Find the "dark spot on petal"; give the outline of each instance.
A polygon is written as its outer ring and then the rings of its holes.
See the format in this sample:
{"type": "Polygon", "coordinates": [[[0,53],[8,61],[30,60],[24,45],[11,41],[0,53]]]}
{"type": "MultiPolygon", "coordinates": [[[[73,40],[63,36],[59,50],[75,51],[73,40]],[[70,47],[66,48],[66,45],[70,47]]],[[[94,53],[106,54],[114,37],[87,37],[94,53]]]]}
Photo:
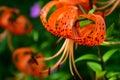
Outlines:
{"type": "Polygon", "coordinates": [[[104,31],[104,26],[103,29],[104,31]]]}
{"type": "Polygon", "coordinates": [[[101,35],[101,38],[104,39],[104,37],[105,36],[101,35]]]}
{"type": "Polygon", "coordinates": [[[91,30],[91,33],[90,31],[89,35],[93,33],[94,31],[95,30],[91,30]]]}
{"type": "Polygon", "coordinates": [[[59,24],[60,23],[56,22],[55,27],[57,29],[59,24]]]}
{"type": "Polygon", "coordinates": [[[87,38],[92,38],[89,36],[87,36],[87,38]]]}

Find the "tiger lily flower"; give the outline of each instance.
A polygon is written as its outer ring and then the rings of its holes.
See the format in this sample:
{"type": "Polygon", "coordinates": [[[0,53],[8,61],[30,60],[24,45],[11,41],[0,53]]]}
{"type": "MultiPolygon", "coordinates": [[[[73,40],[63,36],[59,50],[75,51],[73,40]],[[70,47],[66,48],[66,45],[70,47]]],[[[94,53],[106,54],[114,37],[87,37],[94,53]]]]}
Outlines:
{"type": "Polygon", "coordinates": [[[23,47],[25,48],[19,48],[14,51],[12,55],[12,58],[15,65],[19,70],[25,73],[33,75],[33,76],[43,78],[47,76],[45,74],[41,74],[41,72],[46,66],[44,63],[42,57],[43,59],[43,55],[41,53],[37,54],[34,54],[37,52],[33,49],[28,47],[23,47]]]}
{"type": "Polygon", "coordinates": [[[12,34],[17,35],[22,35],[30,33],[32,30],[32,25],[30,21],[23,15],[21,15],[19,10],[16,8],[12,8],[5,6],[1,6],[0,9],[0,28],[3,28],[4,30],[4,32],[0,33],[0,42],[2,42],[7,35],[8,39],[8,46],[11,51],[14,51],[14,49],[12,45],[12,34]]]}
{"type": "Polygon", "coordinates": [[[0,27],[5,29],[9,32],[16,35],[21,35],[30,33],[32,30],[32,24],[30,22],[25,16],[21,15],[19,10],[15,8],[10,8],[5,6],[1,6],[3,7],[0,7],[0,14],[1,12],[0,17],[1,15],[0,20],[0,27]]]}
{"type": "MultiPolygon", "coordinates": [[[[92,46],[96,46],[103,42],[105,40],[106,34],[105,29],[106,31],[106,26],[104,20],[100,15],[90,14],[83,14],[78,7],[78,6],[73,5],[65,6],[61,6],[54,11],[47,20],[46,20],[48,13],[51,9],[54,6],[60,3],[59,1],[54,0],[45,5],[42,9],[40,14],[40,18],[45,28],[51,33],[56,36],[60,36],[61,37],[66,38],[65,41],[60,49],[56,54],[52,56],[47,58],[43,58],[44,61],[48,61],[55,58],[61,54],[62,54],[61,58],[60,58],[57,63],[50,68],[44,70],[40,73],[45,73],[49,74],[65,62],[69,56],[69,61],[70,71],[73,77],[75,78],[75,73],[77,74],[80,80],[82,80],[82,78],[77,69],[76,64],[75,66],[74,55],[74,44],[76,43],[81,45],[92,46]],[[85,19],[87,19],[92,21],[94,23],[91,23],[82,27],[79,24],[80,21],[85,19]],[[79,20],[77,19],[82,18],[79,20]]],[[[70,0],[65,0],[68,1],[72,1],[70,0]]]]}

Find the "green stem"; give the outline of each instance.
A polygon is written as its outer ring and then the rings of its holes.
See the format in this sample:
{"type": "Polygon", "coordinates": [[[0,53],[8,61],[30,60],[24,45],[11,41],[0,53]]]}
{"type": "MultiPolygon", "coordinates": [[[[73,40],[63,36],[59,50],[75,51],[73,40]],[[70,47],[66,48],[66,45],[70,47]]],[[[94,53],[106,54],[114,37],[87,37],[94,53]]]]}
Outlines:
{"type": "MultiPolygon", "coordinates": [[[[105,66],[101,52],[100,47],[101,46],[97,46],[98,50],[98,56],[99,56],[102,69],[103,72],[105,70],[105,66]]],[[[105,74],[104,76],[104,80],[108,80],[105,74]]]]}
{"type": "Polygon", "coordinates": [[[3,31],[5,32],[0,33],[0,43],[4,40],[7,35],[7,30],[3,31]]]}
{"type": "Polygon", "coordinates": [[[14,50],[14,48],[12,42],[12,34],[8,32],[7,31],[8,35],[8,46],[11,52],[15,51],[14,50]]]}

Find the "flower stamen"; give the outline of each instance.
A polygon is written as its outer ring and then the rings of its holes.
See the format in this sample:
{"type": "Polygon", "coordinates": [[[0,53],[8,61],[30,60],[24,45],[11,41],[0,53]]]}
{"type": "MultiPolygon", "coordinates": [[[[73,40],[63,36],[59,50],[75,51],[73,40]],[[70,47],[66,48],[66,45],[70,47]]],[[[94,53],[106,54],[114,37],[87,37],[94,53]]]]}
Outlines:
{"type": "Polygon", "coordinates": [[[93,4],[93,7],[96,7],[96,4],[102,5],[104,6],[98,7],[95,9],[99,10],[104,10],[105,14],[104,12],[104,16],[107,16],[111,14],[120,3],[120,0],[110,0],[105,2],[97,1],[95,0],[94,2],[95,4],[93,4]],[[111,8],[111,6],[112,6],[112,7],[111,8]],[[110,7],[110,8],[109,9],[109,7],[110,7]]]}
{"type": "Polygon", "coordinates": [[[80,79],[81,80],[82,80],[82,78],[79,73],[76,67],[74,59],[73,46],[74,48],[74,41],[69,39],[66,39],[63,45],[59,51],[58,50],[57,55],[53,56],[49,58],[43,58],[44,61],[47,61],[53,59],[58,56],[58,55],[62,53],[63,53],[61,57],[56,63],[57,64],[55,64],[50,68],[43,70],[42,73],[48,73],[48,75],[50,75],[52,70],[53,72],[57,67],[59,70],[60,66],[60,65],[64,64],[64,63],[67,59],[69,55],[69,63],[70,71],[72,75],[72,77],[73,75],[75,79],[75,77],[74,70],[75,72],[78,76],[80,79]],[[58,53],[59,53],[59,54],[58,54],[58,53]]]}
{"type": "Polygon", "coordinates": [[[60,50],[54,55],[52,57],[44,58],[45,61],[53,59],[61,54],[65,47],[66,43],[66,41],[65,41],[62,46],[60,50]]]}

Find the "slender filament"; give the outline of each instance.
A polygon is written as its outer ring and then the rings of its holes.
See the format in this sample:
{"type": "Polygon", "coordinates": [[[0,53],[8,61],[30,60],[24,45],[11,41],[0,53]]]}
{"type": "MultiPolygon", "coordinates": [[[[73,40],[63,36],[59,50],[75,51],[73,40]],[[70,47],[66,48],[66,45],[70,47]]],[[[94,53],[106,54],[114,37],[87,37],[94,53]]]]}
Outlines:
{"type": "Polygon", "coordinates": [[[60,50],[54,55],[50,57],[46,58],[44,58],[45,61],[50,60],[60,55],[64,49],[66,45],[67,40],[66,39],[62,46],[60,50]]]}

